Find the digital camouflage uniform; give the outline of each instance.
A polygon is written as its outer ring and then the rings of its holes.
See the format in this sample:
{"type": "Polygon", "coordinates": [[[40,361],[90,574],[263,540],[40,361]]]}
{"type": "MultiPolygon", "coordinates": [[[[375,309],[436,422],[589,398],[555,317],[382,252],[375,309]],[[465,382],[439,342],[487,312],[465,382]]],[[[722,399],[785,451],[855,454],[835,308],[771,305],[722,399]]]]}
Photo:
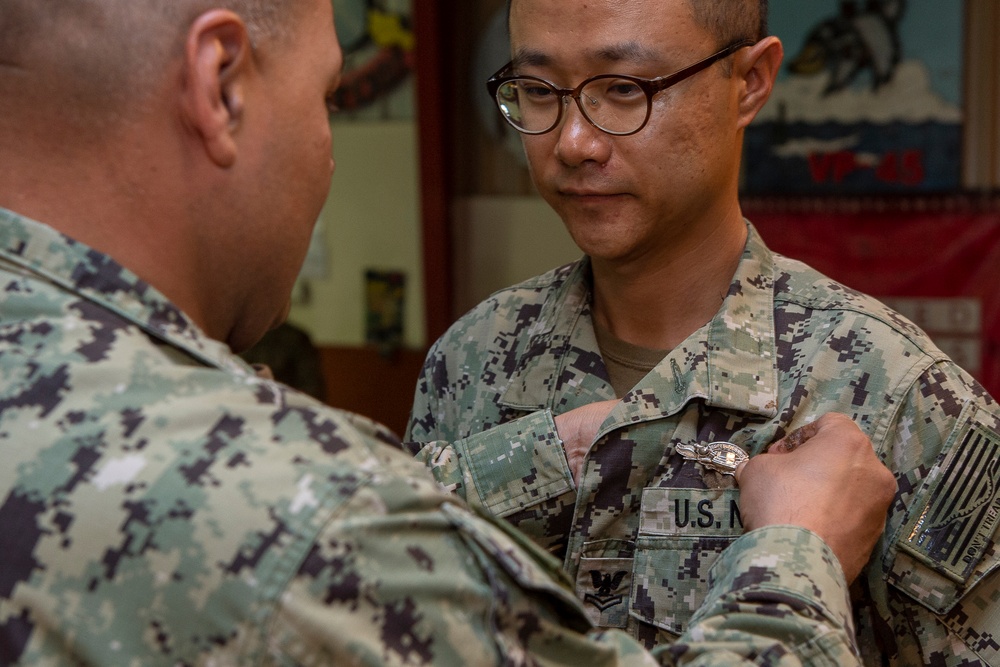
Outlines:
{"type": "MultiPolygon", "coordinates": [[[[582,634],[591,627],[554,560],[512,531],[476,517],[434,483],[423,466],[385,443],[399,445],[390,433],[362,418],[328,408],[303,395],[259,377],[221,343],[208,339],[161,294],[107,257],[44,226],[0,210],[0,665],[329,665],[652,664],[651,657],[623,632],[582,634]]],[[[855,660],[847,591],[835,557],[816,536],[800,528],[776,527],[750,533],[728,554],[690,636],[659,652],[660,662],[725,665],[750,657],[768,665],[834,665],[855,660]],[[795,562],[807,575],[794,578],[772,566],[781,561],[795,562]]]]}
{"type": "MultiPolygon", "coordinates": [[[[574,485],[551,416],[614,396],[593,332],[587,259],[494,294],[455,324],[431,349],[418,384],[406,446],[428,464],[443,484],[496,516],[503,517],[561,558],[590,616],[601,626],[626,628],[648,645],[672,641],[687,627],[706,593],[709,567],[742,532],[736,491],[719,476],[676,454],[675,447],[730,440],[753,456],[777,438],[829,411],[846,413],[868,434],[879,456],[895,473],[899,487],[883,537],[869,566],[852,588],[859,642],[867,665],[1000,665],[1000,558],[993,535],[1000,506],[1000,467],[997,406],[984,389],[940,352],[920,330],[877,301],[831,281],[805,265],[771,253],[751,226],[745,251],[720,312],[671,352],[620,402],[603,425],[585,461],[578,489],[574,485]],[[492,438],[464,438],[499,424],[492,438]]],[[[852,498],[843,498],[843,512],[851,512],[852,498]]]]}

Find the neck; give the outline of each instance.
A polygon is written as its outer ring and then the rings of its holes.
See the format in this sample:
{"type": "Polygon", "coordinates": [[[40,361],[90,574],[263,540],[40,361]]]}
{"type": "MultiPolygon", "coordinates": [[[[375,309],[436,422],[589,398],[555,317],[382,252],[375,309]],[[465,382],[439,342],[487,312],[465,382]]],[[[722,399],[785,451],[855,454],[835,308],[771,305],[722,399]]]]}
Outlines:
{"type": "Polygon", "coordinates": [[[191,233],[181,193],[182,183],[171,182],[169,174],[176,172],[163,166],[180,157],[155,137],[167,135],[164,127],[150,127],[97,141],[81,142],[70,137],[46,136],[47,130],[25,121],[19,133],[0,123],[0,206],[45,224],[90,247],[109,256],[158,289],[204,329],[208,328],[198,295],[187,286],[199,283],[190,279],[193,268],[184,250],[184,235],[191,233]]]}
{"type": "Polygon", "coordinates": [[[598,323],[623,341],[648,349],[671,350],[716,315],[726,295],[745,246],[747,231],[738,209],[737,215],[728,217],[707,231],[691,233],[671,244],[668,256],[651,257],[620,263],[593,260],[594,316],[598,323]]]}

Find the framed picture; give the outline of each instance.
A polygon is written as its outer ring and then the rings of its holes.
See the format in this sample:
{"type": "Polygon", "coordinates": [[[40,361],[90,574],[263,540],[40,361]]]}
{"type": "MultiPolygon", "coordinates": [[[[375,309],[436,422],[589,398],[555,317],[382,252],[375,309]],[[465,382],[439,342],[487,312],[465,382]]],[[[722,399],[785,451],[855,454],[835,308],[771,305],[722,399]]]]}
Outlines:
{"type": "Polygon", "coordinates": [[[403,344],[404,322],[404,301],[406,277],[404,273],[399,271],[385,271],[370,269],[365,274],[366,306],[366,343],[374,346],[384,355],[388,355],[400,348],[403,344]]]}
{"type": "Polygon", "coordinates": [[[770,31],[784,43],[785,58],[771,99],[746,132],[742,191],[748,195],[887,194],[921,194],[955,191],[961,188],[963,117],[963,49],[964,1],[908,0],[770,0],[770,31]]]}
{"type": "Polygon", "coordinates": [[[412,80],[415,56],[415,36],[412,24],[411,0],[332,0],[338,39],[344,53],[344,69],[341,84],[335,94],[334,102],[343,113],[338,116],[338,120],[391,120],[410,119],[414,118],[412,80]]]}

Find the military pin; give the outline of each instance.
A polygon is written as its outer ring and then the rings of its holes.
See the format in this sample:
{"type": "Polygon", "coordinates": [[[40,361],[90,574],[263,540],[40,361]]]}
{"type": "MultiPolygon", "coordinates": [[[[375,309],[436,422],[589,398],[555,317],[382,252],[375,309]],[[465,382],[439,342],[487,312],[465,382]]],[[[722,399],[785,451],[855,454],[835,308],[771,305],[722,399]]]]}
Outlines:
{"type": "Polygon", "coordinates": [[[675,451],[686,459],[693,460],[710,469],[723,474],[735,476],[735,472],[739,464],[749,459],[747,454],[735,444],[722,441],[718,441],[707,444],[679,444],[675,447],[675,451]]]}

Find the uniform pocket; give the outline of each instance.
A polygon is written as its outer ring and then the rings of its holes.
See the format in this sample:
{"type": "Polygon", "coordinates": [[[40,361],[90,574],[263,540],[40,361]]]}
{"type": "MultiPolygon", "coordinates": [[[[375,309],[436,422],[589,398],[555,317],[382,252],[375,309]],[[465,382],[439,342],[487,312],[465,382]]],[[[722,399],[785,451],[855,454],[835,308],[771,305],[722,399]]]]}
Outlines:
{"type": "Polygon", "coordinates": [[[585,544],[581,554],[580,565],[577,572],[576,587],[588,616],[595,626],[609,628],[626,628],[628,623],[629,598],[633,564],[634,542],[622,540],[601,540],[585,544]]]}
{"type": "Polygon", "coordinates": [[[634,619],[674,634],[682,634],[694,612],[702,605],[709,587],[708,578],[709,571],[725,548],[744,532],[738,505],[739,493],[738,489],[690,489],[648,488],[643,491],[638,534],[632,571],[629,612],[634,619]]]}

